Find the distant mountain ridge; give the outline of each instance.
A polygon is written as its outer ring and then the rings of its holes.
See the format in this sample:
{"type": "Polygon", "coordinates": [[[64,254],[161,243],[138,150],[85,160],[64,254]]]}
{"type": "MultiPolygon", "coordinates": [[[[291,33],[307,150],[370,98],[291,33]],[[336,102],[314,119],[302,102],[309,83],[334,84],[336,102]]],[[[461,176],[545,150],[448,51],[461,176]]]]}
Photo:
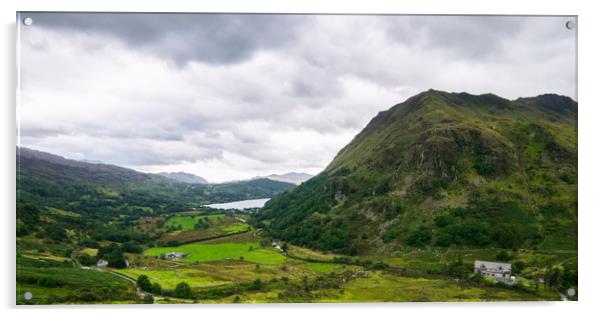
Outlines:
{"type": "Polygon", "coordinates": [[[39,207],[47,207],[58,208],[82,214],[92,214],[103,217],[118,214],[157,214],[190,210],[202,204],[219,203],[251,199],[268,198],[279,192],[293,188],[294,184],[265,179],[252,180],[223,184],[206,184],[181,182],[156,174],[144,173],[115,165],[90,163],[69,159],[56,155],[19,146],[16,151],[17,175],[17,206],[25,204],[33,204],[39,207]]]}
{"type": "Polygon", "coordinates": [[[205,178],[192,174],[184,172],[164,172],[160,173],[157,173],[160,175],[179,182],[195,184],[206,184],[210,183],[205,178]]]}
{"type": "Polygon", "coordinates": [[[301,172],[302,173],[296,172],[288,172],[290,173],[280,174],[273,174],[266,176],[255,177],[254,179],[264,178],[283,182],[292,183],[298,185],[306,181],[314,176],[314,175],[309,174],[301,172]]]}
{"type": "Polygon", "coordinates": [[[31,172],[35,172],[42,176],[50,178],[54,178],[54,180],[75,180],[70,176],[87,177],[92,181],[100,183],[107,182],[122,182],[147,180],[151,179],[152,175],[139,172],[132,169],[121,167],[116,165],[101,163],[91,163],[78,160],[68,159],[61,156],[24,147],[17,147],[16,151],[18,172],[21,170],[31,172]],[[49,165],[61,166],[77,172],[72,175],[63,173],[63,168],[49,168],[49,165]]]}

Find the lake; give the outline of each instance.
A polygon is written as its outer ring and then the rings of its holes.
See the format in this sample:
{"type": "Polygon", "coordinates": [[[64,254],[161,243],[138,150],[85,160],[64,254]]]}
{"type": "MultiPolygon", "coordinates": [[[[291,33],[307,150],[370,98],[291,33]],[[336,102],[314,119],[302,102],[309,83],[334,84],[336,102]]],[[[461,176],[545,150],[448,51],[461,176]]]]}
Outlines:
{"type": "Polygon", "coordinates": [[[259,208],[263,207],[270,198],[265,198],[261,199],[244,200],[225,203],[220,203],[205,205],[203,206],[217,209],[237,209],[241,210],[249,208],[259,208]]]}

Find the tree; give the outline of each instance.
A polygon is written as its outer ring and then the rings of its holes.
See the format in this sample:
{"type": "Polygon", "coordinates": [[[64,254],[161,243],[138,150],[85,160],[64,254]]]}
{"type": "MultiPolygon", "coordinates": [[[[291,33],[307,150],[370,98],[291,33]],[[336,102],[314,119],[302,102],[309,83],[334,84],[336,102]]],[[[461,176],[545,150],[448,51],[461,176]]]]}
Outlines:
{"type": "Polygon", "coordinates": [[[496,240],[498,245],[503,248],[515,248],[520,246],[523,240],[522,233],[522,228],[518,225],[514,224],[510,225],[505,224],[497,228],[493,235],[493,239],[496,240]]]}
{"type": "Polygon", "coordinates": [[[17,224],[16,231],[16,235],[17,237],[21,237],[26,235],[30,233],[31,229],[30,227],[24,224],[17,224]]]}
{"type": "Polygon", "coordinates": [[[150,292],[154,293],[155,294],[161,294],[162,290],[162,289],[161,285],[157,283],[153,283],[151,287],[150,292]]]}
{"type": "Polygon", "coordinates": [[[578,285],[578,275],[577,271],[570,269],[569,269],[565,267],[563,270],[563,274],[562,279],[563,284],[562,286],[563,288],[567,288],[578,285]]]}
{"type": "Polygon", "coordinates": [[[470,268],[464,263],[462,257],[458,256],[457,260],[449,264],[446,269],[447,274],[448,274],[455,277],[464,278],[468,276],[471,272],[470,268]]]}
{"type": "Polygon", "coordinates": [[[563,274],[562,270],[558,267],[554,267],[552,268],[547,268],[545,272],[544,280],[547,287],[556,289],[557,288],[563,284],[563,274]]]}
{"type": "Polygon", "coordinates": [[[453,244],[453,236],[447,232],[440,232],[442,233],[438,233],[436,237],[436,244],[437,246],[448,247],[453,244]]]}
{"type": "Polygon", "coordinates": [[[435,218],[435,223],[437,226],[438,227],[442,228],[452,224],[454,222],[454,218],[449,214],[441,214],[435,218]]]}
{"type": "Polygon", "coordinates": [[[134,243],[135,242],[128,241],[123,244],[121,249],[122,249],[123,252],[132,253],[142,253],[142,251],[143,251],[141,246],[134,243]]]}
{"type": "Polygon", "coordinates": [[[186,298],[192,298],[192,291],[189,285],[185,282],[178,283],[175,289],[174,294],[175,297],[186,298]]]}
{"type": "Polygon", "coordinates": [[[97,254],[97,259],[105,259],[108,263],[108,267],[119,268],[126,268],[126,260],[124,256],[121,248],[116,243],[112,243],[108,246],[100,248],[97,254]]]}
{"type": "Polygon", "coordinates": [[[96,248],[96,249],[100,248],[100,246],[98,242],[94,240],[90,239],[85,239],[79,242],[79,246],[83,247],[92,248],[96,248]]]}
{"type": "Polygon", "coordinates": [[[78,261],[81,265],[88,266],[92,265],[94,262],[93,258],[88,254],[86,253],[81,253],[77,258],[78,261]]]}
{"type": "Polygon", "coordinates": [[[63,241],[67,239],[66,231],[62,228],[57,226],[50,226],[45,229],[46,233],[52,240],[59,241],[63,241]]]}
{"type": "Polygon", "coordinates": [[[431,234],[430,230],[426,227],[421,225],[418,229],[411,234],[410,235],[406,241],[407,244],[411,246],[422,246],[426,244],[430,243],[431,238],[431,234]]]}
{"type": "Polygon", "coordinates": [[[506,261],[510,260],[510,256],[507,252],[506,250],[502,250],[496,255],[496,259],[502,261],[506,261]]]}
{"type": "Polygon", "coordinates": [[[137,279],[137,284],[143,291],[150,292],[152,286],[148,276],[144,275],[140,275],[137,279]]]}
{"type": "Polygon", "coordinates": [[[521,261],[517,261],[512,264],[512,269],[514,273],[520,273],[524,270],[526,266],[525,262],[521,261]]]}
{"type": "Polygon", "coordinates": [[[109,253],[106,257],[107,262],[109,267],[118,268],[124,268],[127,266],[125,257],[124,256],[122,251],[120,250],[114,250],[113,252],[109,253]]]}
{"type": "Polygon", "coordinates": [[[39,221],[39,217],[40,211],[35,205],[27,203],[26,204],[18,202],[17,205],[16,215],[17,213],[17,219],[22,221],[23,223],[31,225],[36,225],[39,221]]]}

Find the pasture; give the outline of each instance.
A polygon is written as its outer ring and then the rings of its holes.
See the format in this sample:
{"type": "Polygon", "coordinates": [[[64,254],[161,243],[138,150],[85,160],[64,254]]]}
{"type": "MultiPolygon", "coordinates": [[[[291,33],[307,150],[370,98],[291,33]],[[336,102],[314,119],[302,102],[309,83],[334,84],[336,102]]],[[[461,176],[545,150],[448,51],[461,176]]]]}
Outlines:
{"type": "MultiPolygon", "coordinates": [[[[401,251],[395,252],[388,254],[384,254],[361,257],[359,258],[375,261],[382,261],[390,265],[412,269],[420,271],[439,271],[445,268],[448,264],[461,259],[466,263],[471,264],[476,260],[500,262],[496,257],[502,249],[494,248],[483,248],[479,249],[461,248],[407,248],[401,251]]],[[[570,251],[521,250],[514,252],[508,249],[511,259],[503,262],[514,262],[521,261],[530,266],[542,268],[555,264],[568,261],[576,257],[576,252],[570,251]]]]}
{"type": "Polygon", "coordinates": [[[130,277],[135,280],[141,275],[146,275],[152,283],[157,283],[161,285],[162,289],[167,289],[172,290],[181,282],[186,282],[192,287],[209,287],[228,284],[232,282],[214,279],[209,273],[196,269],[178,269],[168,268],[166,269],[151,269],[147,270],[139,269],[121,269],[116,271],[122,274],[130,277]]]}
{"type": "Polygon", "coordinates": [[[303,265],[303,268],[307,269],[311,271],[322,273],[328,273],[332,272],[336,269],[342,267],[342,265],[331,263],[309,263],[303,265]]]}
{"type": "Polygon", "coordinates": [[[246,243],[229,243],[207,244],[194,243],[173,247],[158,247],[147,249],[143,254],[149,256],[160,256],[169,252],[181,252],[188,255],[179,261],[188,263],[225,260],[229,259],[234,260],[242,260],[260,264],[280,264],[285,263],[286,258],[278,252],[261,248],[258,242],[248,242],[246,243]]]}
{"type": "Polygon", "coordinates": [[[194,230],[197,223],[202,219],[210,223],[219,221],[224,220],[225,216],[224,214],[215,214],[211,215],[194,215],[196,216],[188,215],[183,215],[173,216],[168,219],[165,223],[165,227],[174,228],[181,228],[181,230],[194,230]]]}
{"type": "Polygon", "coordinates": [[[161,245],[182,244],[196,242],[227,235],[248,231],[251,227],[246,223],[242,222],[240,218],[222,214],[214,214],[212,215],[180,215],[169,218],[166,223],[165,227],[176,231],[169,231],[163,235],[159,241],[161,245]]]}
{"type": "Polygon", "coordinates": [[[525,292],[493,287],[472,285],[461,281],[457,282],[452,279],[445,279],[414,277],[403,277],[390,275],[382,272],[370,271],[367,277],[354,279],[344,285],[343,292],[339,292],[334,298],[325,298],[318,301],[333,302],[385,302],[389,301],[402,302],[413,301],[417,302],[438,301],[510,301],[543,300],[539,297],[525,292]]]}
{"type": "Polygon", "coordinates": [[[133,286],[125,280],[111,274],[94,270],[85,270],[75,267],[68,263],[46,260],[18,257],[19,269],[17,273],[17,304],[79,303],[92,302],[109,302],[118,301],[135,302],[136,296],[133,286]],[[27,302],[23,297],[23,292],[31,292],[34,297],[27,302]]]}

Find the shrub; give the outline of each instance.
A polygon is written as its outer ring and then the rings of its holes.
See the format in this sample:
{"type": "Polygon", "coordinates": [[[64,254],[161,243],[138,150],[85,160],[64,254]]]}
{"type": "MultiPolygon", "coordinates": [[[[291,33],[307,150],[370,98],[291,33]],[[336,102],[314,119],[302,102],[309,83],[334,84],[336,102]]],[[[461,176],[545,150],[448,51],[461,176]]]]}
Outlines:
{"type": "Polygon", "coordinates": [[[81,253],[77,258],[78,262],[82,265],[87,266],[93,265],[94,264],[94,260],[89,254],[85,253],[81,253]]]}
{"type": "Polygon", "coordinates": [[[526,264],[522,261],[517,261],[513,263],[512,264],[512,269],[514,273],[518,273],[517,274],[522,272],[526,266],[526,264]]]}
{"type": "Polygon", "coordinates": [[[510,256],[506,250],[502,250],[496,255],[496,259],[502,261],[506,261],[510,260],[511,257],[510,256]]]}
{"type": "Polygon", "coordinates": [[[185,282],[178,283],[174,291],[174,295],[175,297],[186,298],[192,298],[193,296],[192,291],[189,285],[185,282]]]}
{"type": "Polygon", "coordinates": [[[140,275],[137,279],[137,284],[143,291],[150,292],[152,286],[148,276],[144,275],[140,275]]]}
{"type": "Polygon", "coordinates": [[[410,235],[406,241],[407,244],[411,246],[422,246],[431,242],[431,234],[430,230],[426,227],[421,225],[418,229],[411,234],[410,235]]]}
{"type": "Polygon", "coordinates": [[[130,241],[125,243],[122,246],[122,250],[123,252],[132,253],[142,253],[143,250],[142,247],[130,241]]]}
{"type": "Polygon", "coordinates": [[[162,289],[161,285],[157,283],[153,283],[150,289],[150,293],[151,292],[155,294],[161,294],[162,290],[162,289]]]}

